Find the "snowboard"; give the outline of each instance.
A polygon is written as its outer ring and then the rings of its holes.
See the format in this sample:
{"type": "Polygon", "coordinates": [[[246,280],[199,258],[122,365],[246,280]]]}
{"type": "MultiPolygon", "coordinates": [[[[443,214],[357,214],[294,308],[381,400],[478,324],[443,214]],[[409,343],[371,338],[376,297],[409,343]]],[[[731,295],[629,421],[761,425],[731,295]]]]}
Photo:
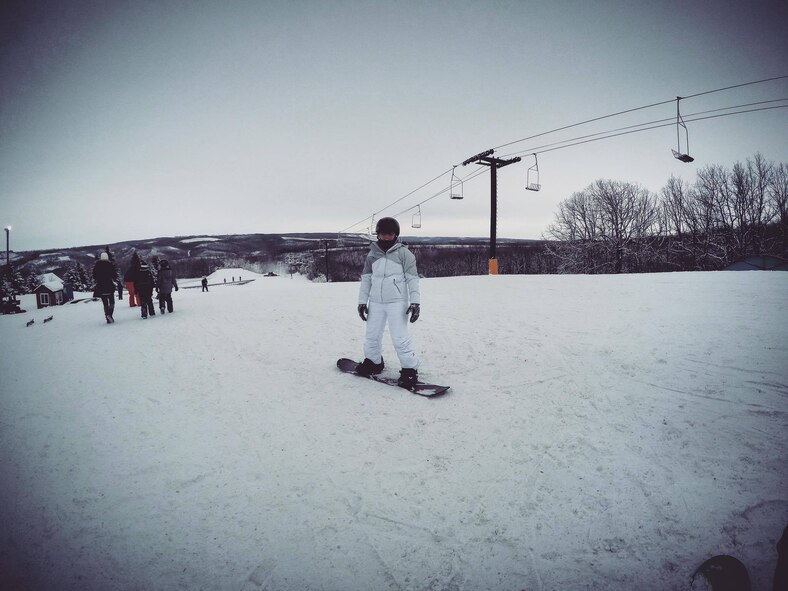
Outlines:
{"type": "Polygon", "coordinates": [[[420,396],[429,397],[436,397],[444,394],[449,390],[450,386],[443,386],[418,382],[414,387],[406,388],[399,386],[397,378],[389,377],[382,375],[361,376],[356,373],[356,368],[360,364],[352,359],[342,358],[337,361],[337,367],[343,372],[352,374],[363,378],[367,378],[380,383],[400,387],[420,396]]]}

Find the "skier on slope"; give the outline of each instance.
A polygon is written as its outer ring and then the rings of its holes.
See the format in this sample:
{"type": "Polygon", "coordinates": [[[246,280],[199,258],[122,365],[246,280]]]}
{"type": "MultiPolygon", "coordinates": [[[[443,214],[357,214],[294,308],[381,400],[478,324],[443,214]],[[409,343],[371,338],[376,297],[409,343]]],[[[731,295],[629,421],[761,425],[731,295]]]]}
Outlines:
{"type": "Polygon", "coordinates": [[[367,323],[364,350],[365,360],[355,369],[358,374],[366,376],[380,373],[384,367],[382,352],[383,331],[388,322],[390,335],[402,367],[398,384],[407,388],[417,383],[417,371],[420,361],[414,350],[408,331],[408,313],[412,324],[418,319],[420,312],[419,278],[414,255],[399,241],[400,225],[394,218],[386,217],[379,220],[376,226],[377,241],[371,245],[362,273],[358,301],[358,314],[367,323]]]}

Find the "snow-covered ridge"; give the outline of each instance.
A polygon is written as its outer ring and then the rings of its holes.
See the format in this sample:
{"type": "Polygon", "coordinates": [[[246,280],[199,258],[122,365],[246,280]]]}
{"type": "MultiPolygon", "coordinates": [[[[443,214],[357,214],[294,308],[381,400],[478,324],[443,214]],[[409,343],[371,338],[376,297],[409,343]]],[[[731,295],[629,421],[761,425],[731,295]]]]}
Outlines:
{"type": "Polygon", "coordinates": [[[194,237],[196,238],[191,238],[180,240],[181,243],[187,244],[191,243],[208,242],[215,242],[220,240],[219,238],[211,237],[194,237]]]}

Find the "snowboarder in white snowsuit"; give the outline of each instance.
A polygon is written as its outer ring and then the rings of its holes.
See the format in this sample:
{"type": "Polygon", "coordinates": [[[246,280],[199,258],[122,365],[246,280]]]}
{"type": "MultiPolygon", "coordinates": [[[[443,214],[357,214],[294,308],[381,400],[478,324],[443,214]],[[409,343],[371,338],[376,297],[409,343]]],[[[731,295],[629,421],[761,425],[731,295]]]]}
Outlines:
{"type": "Polygon", "coordinates": [[[386,217],[379,220],[376,226],[377,242],[373,243],[367,256],[362,273],[358,301],[358,313],[362,320],[367,322],[364,350],[365,359],[356,370],[361,375],[379,374],[383,369],[382,342],[385,327],[388,323],[390,335],[402,368],[399,380],[400,386],[409,387],[417,383],[417,371],[420,361],[414,349],[408,330],[408,315],[411,323],[418,319],[420,312],[419,279],[415,256],[398,240],[400,229],[398,222],[393,218],[386,217]]]}

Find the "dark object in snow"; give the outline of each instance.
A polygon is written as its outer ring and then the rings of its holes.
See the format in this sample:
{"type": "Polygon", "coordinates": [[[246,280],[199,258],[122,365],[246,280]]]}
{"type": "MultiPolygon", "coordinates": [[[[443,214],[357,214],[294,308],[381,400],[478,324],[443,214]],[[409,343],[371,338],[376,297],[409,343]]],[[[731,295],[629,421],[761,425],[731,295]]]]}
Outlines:
{"type": "Polygon", "coordinates": [[[25,311],[20,308],[20,301],[13,296],[9,295],[2,298],[0,298],[0,314],[9,314],[24,313],[25,311]]]}
{"type": "Polygon", "coordinates": [[[26,323],[26,326],[29,327],[33,325],[35,321],[36,320],[32,319],[26,323]]]}
{"type": "MultiPolygon", "coordinates": [[[[389,377],[378,375],[359,375],[356,371],[360,364],[352,359],[342,358],[337,361],[337,366],[341,371],[365,378],[384,384],[400,387],[397,378],[389,377]]],[[[451,386],[443,386],[431,384],[427,384],[422,382],[417,382],[416,385],[410,388],[403,388],[415,394],[425,397],[436,397],[446,393],[451,386]]]]}
{"type": "Polygon", "coordinates": [[[43,322],[46,323],[51,321],[52,319],[53,321],[53,316],[48,316],[50,317],[44,318],[43,322]]]}
{"type": "Polygon", "coordinates": [[[691,579],[691,588],[695,590],[695,579],[699,575],[708,582],[711,587],[712,591],[751,591],[751,585],[747,568],[737,559],[728,555],[718,555],[707,560],[697,568],[691,579]]]}
{"type": "Polygon", "coordinates": [[[778,555],[777,564],[774,575],[773,591],[788,591],[788,525],[784,530],[781,538],[777,543],[776,547],[778,555]]]}

